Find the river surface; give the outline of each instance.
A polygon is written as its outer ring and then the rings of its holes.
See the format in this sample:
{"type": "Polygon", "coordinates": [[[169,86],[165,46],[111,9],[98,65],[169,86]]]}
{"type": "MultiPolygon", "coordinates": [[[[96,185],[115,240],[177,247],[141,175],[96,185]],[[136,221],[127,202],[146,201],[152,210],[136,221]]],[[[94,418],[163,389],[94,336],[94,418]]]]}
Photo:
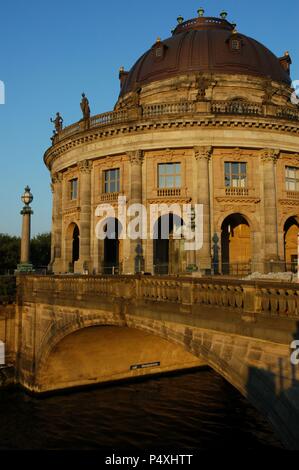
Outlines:
{"type": "Polygon", "coordinates": [[[167,376],[134,383],[127,383],[35,399],[18,389],[0,390],[0,449],[92,449],[110,448],[119,449],[128,447],[136,449],[167,448],[185,448],[203,450],[227,448],[237,449],[278,448],[280,444],[267,422],[234,388],[218,375],[209,369],[174,376],[167,376]]]}

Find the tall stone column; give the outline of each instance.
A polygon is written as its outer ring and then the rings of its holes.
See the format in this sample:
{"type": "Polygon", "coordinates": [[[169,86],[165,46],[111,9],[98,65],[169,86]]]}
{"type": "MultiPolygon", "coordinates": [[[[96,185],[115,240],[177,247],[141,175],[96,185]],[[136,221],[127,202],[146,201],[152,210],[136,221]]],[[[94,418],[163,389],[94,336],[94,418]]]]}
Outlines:
{"type": "Polygon", "coordinates": [[[52,182],[51,187],[53,195],[52,222],[51,254],[50,270],[53,270],[54,273],[58,273],[62,271],[61,261],[62,251],[62,178],[62,173],[55,173],[52,178],[52,182]]]}
{"type": "Polygon", "coordinates": [[[79,272],[90,271],[91,267],[91,193],[91,179],[92,161],[85,160],[78,163],[78,167],[80,176],[79,180],[80,200],[80,243],[79,260],[76,264],[75,269],[79,272]]]}
{"type": "Polygon", "coordinates": [[[21,212],[22,218],[22,229],[21,244],[20,263],[17,267],[17,272],[30,272],[34,269],[30,261],[30,249],[31,227],[31,216],[33,212],[29,204],[33,201],[33,197],[30,191],[29,186],[26,186],[25,191],[21,199],[24,204],[24,206],[21,212]]]}
{"type": "MultiPolygon", "coordinates": [[[[135,204],[142,204],[142,173],[143,153],[140,149],[136,151],[128,152],[127,154],[130,160],[131,188],[130,201],[130,205],[135,204]]],[[[144,257],[142,240],[140,238],[136,240],[130,240],[130,249],[128,258],[129,258],[126,264],[126,268],[128,272],[133,273],[140,272],[144,270],[144,257]]],[[[123,256],[126,256],[125,252],[123,256]]]]}
{"type": "Polygon", "coordinates": [[[276,176],[276,165],[280,151],[271,149],[264,149],[261,153],[261,159],[263,167],[263,181],[264,203],[264,251],[265,271],[279,270],[278,240],[277,201],[276,176]]]}
{"type": "Polygon", "coordinates": [[[209,173],[209,164],[212,153],[212,147],[208,146],[199,146],[194,148],[194,152],[197,163],[197,185],[198,190],[197,203],[203,205],[203,247],[196,252],[196,263],[201,272],[211,269],[211,244],[210,221],[210,196],[209,173]]]}
{"type": "Polygon", "coordinates": [[[23,207],[25,208],[21,211],[21,215],[23,216],[22,226],[21,247],[21,251],[20,264],[21,264],[25,265],[30,263],[30,244],[31,222],[31,216],[33,212],[30,207],[23,207]]]}

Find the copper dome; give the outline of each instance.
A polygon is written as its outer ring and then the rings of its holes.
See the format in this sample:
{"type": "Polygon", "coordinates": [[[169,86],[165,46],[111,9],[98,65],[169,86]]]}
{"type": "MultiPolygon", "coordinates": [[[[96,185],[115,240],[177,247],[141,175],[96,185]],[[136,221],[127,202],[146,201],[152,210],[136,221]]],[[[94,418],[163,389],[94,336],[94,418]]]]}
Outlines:
{"type": "Polygon", "coordinates": [[[279,59],[268,49],[256,40],[234,31],[234,25],[223,19],[208,17],[199,17],[179,24],[173,33],[172,37],[157,43],[139,59],[129,72],[123,74],[120,97],[141,86],[155,81],[191,72],[238,74],[244,74],[269,78],[275,81],[290,84],[291,80],[288,72],[282,65],[279,59]],[[234,38],[238,39],[240,46],[239,50],[233,50],[230,43],[234,38]],[[161,52],[157,55],[155,51],[158,46],[162,46],[162,57],[161,52]]]}

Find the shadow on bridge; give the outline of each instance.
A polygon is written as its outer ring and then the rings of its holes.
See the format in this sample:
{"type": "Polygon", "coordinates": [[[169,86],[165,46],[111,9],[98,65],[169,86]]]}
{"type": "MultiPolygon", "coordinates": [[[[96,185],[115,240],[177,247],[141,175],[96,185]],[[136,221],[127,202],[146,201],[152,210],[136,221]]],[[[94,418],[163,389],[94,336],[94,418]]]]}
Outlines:
{"type": "MultiPolygon", "coordinates": [[[[269,365],[268,370],[252,366],[248,371],[247,396],[248,400],[263,414],[264,414],[285,446],[290,449],[299,449],[299,364],[291,363],[291,356],[294,350],[290,349],[290,358],[288,362],[283,358],[279,358],[276,364],[271,367],[269,365]]],[[[299,321],[294,336],[294,340],[299,341],[299,321]]],[[[299,358],[299,352],[296,357],[299,358]]]]}

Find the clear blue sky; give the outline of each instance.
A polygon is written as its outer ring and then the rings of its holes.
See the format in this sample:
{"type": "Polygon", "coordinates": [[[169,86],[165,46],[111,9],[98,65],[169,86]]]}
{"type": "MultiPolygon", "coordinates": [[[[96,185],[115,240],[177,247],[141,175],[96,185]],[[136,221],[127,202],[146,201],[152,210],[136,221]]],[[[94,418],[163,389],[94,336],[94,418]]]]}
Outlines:
{"type": "Polygon", "coordinates": [[[52,129],[49,119],[59,110],[67,125],[81,118],[79,102],[83,90],[90,100],[92,115],[113,109],[119,91],[118,70],[122,64],[128,70],[141,54],[153,44],[158,36],[169,38],[171,29],[176,25],[176,18],[180,14],[186,19],[196,16],[198,7],[204,6],[207,16],[218,16],[222,8],[229,12],[228,20],[237,22],[239,31],[253,37],[263,43],[279,56],[289,49],[293,60],[292,79],[299,79],[299,42],[298,33],[299,5],[295,0],[276,1],[264,0],[237,1],[227,0],[194,1],[190,0],[152,0],[148,2],[140,0],[112,0],[108,1],[92,0],[2,0],[0,8],[1,23],[0,34],[0,79],[6,84],[6,105],[0,105],[0,142],[1,178],[0,232],[19,234],[21,222],[20,210],[22,205],[19,198],[26,183],[31,186],[34,198],[33,234],[50,230],[51,220],[51,205],[50,178],[42,159],[45,149],[49,146],[52,129]]]}

